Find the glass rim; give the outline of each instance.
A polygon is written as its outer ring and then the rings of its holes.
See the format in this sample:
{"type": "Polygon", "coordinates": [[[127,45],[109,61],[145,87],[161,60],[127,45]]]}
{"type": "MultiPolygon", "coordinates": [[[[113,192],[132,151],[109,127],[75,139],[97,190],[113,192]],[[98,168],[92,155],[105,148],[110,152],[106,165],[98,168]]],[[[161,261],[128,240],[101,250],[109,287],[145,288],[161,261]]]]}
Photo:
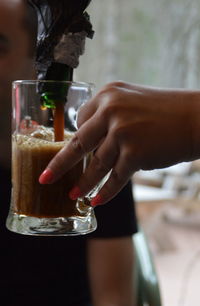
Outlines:
{"type": "Polygon", "coordinates": [[[95,84],[91,82],[74,81],[50,80],[38,80],[34,79],[36,80],[16,80],[12,82],[12,86],[19,85],[28,85],[40,83],[53,83],[68,84],[81,87],[86,87],[95,88],[95,84]]]}

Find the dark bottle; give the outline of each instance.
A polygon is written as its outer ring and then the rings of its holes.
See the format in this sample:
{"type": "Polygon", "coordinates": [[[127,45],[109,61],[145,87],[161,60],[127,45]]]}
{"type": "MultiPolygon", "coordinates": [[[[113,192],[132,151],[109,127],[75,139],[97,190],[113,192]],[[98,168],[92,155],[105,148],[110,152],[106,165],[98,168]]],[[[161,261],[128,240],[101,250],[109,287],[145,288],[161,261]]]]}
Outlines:
{"type": "Polygon", "coordinates": [[[38,74],[38,79],[45,81],[43,82],[38,82],[38,92],[40,95],[41,107],[45,109],[47,108],[52,109],[53,119],[54,123],[55,141],[62,141],[64,136],[64,106],[66,102],[69,85],[66,81],[72,81],[73,73],[73,69],[77,67],[79,62],[78,57],[84,53],[84,42],[86,37],[92,38],[94,33],[89,16],[85,11],[91,0],[71,0],[67,1],[63,0],[45,0],[41,1],[33,0],[29,0],[32,6],[36,9],[38,18],[38,32],[37,39],[36,62],[36,67],[38,74]],[[47,80],[50,82],[45,82],[47,80]]]}
{"type": "Polygon", "coordinates": [[[65,103],[68,89],[68,85],[65,81],[72,81],[73,75],[73,69],[67,65],[61,63],[53,62],[50,66],[47,71],[45,80],[50,80],[53,82],[46,82],[48,83],[42,82],[42,87],[41,85],[39,91],[41,95],[41,103],[42,107],[47,108],[56,108],[56,103],[65,103]],[[57,83],[54,81],[58,81],[57,83]]]}

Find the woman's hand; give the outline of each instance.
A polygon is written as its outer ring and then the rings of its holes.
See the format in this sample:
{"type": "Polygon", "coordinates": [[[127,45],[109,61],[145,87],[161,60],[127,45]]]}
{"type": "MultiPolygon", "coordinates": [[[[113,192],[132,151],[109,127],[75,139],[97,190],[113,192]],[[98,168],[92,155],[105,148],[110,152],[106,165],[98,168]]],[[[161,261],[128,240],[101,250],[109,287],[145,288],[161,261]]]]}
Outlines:
{"type": "Polygon", "coordinates": [[[135,171],[142,169],[147,170],[169,166],[178,162],[192,160],[194,156],[192,144],[192,124],[191,119],[195,104],[195,92],[180,90],[165,90],[148,87],[143,87],[121,82],[115,82],[105,86],[94,98],[83,106],[80,110],[78,120],[79,129],[69,144],[64,147],[53,159],[40,177],[40,184],[53,183],[83,158],[86,153],[93,151],[95,152],[88,168],[71,191],[69,195],[72,199],[85,195],[112,169],[110,176],[108,180],[100,191],[98,195],[92,200],[91,205],[95,206],[106,202],[116,195],[127,182],[135,171]]]}

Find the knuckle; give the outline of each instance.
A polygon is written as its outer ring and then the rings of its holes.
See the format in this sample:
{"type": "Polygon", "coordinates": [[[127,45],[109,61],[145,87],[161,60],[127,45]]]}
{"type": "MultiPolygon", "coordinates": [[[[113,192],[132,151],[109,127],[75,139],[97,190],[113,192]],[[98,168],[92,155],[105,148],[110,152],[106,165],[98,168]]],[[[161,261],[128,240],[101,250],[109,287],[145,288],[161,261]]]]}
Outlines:
{"type": "Polygon", "coordinates": [[[97,171],[99,173],[103,173],[103,174],[108,172],[110,170],[108,166],[97,156],[94,154],[91,166],[93,168],[94,166],[95,171],[97,171]]]}
{"type": "Polygon", "coordinates": [[[99,93],[99,95],[104,99],[100,99],[107,104],[109,102],[115,101],[118,96],[118,95],[120,91],[120,89],[118,87],[111,84],[109,84],[105,86],[99,93]]]}
{"type": "Polygon", "coordinates": [[[112,100],[109,100],[109,103],[103,105],[101,110],[101,114],[102,118],[103,118],[107,119],[112,117],[114,113],[115,115],[116,111],[116,107],[115,102],[114,104],[112,100]]]}
{"type": "Polygon", "coordinates": [[[125,151],[124,149],[122,153],[122,158],[127,161],[127,163],[131,162],[133,158],[134,155],[136,158],[137,154],[136,150],[134,150],[134,153],[132,149],[128,147],[127,149],[126,147],[125,151]]]}
{"type": "Polygon", "coordinates": [[[125,140],[126,138],[126,132],[127,130],[125,126],[123,126],[125,125],[117,121],[115,125],[113,125],[112,130],[112,135],[114,139],[118,142],[122,140],[125,140]]]}
{"type": "Polygon", "coordinates": [[[110,178],[112,182],[112,184],[116,185],[114,186],[118,185],[121,185],[123,181],[123,177],[121,177],[119,173],[114,169],[112,169],[111,177],[110,178]]]}
{"type": "Polygon", "coordinates": [[[135,145],[136,146],[132,147],[131,146],[126,148],[122,153],[122,158],[127,161],[125,162],[128,164],[130,164],[134,162],[135,163],[139,161],[141,157],[141,152],[140,148],[135,145]]]}
{"type": "Polygon", "coordinates": [[[138,148],[134,147],[134,149],[132,148],[127,148],[121,153],[121,157],[125,162],[124,167],[124,171],[129,175],[135,171],[139,170],[141,162],[141,152],[138,148]]]}
{"type": "Polygon", "coordinates": [[[124,87],[125,86],[125,82],[118,80],[119,81],[114,81],[109,83],[104,86],[104,88],[109,88],[107,89],[112,88],[115,87],[113,88],[120,87],[124,87]]]}
{"type": "Polygon", "coordinates": [[[117,118],[117,113],[119,113],[120,109],[119,105],[120,105],[119,101],[121,97],[119,92],[115,89],[113,89],[107,93],[102,93],[103,97],[101,100],[100,116],[102,116],[102,118],[109,119],[114,116],[117,118]]]}
{"type": "Polygon", "coordinates": [[[79,154],[77,155],[82,155],[86,153],[86,151],[83,146],[83,145],[80,140],[77,134],[75,134],[72,138],[70,142],[71,147],[74,153],[79,154]]]}

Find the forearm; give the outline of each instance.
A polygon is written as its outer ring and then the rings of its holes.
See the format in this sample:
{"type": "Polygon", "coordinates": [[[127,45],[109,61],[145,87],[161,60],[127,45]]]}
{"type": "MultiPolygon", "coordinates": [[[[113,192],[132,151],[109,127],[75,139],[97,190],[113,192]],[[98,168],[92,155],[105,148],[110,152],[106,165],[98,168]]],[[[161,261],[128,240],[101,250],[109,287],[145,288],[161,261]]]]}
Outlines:
{"type": "Polygon", "coordinates": [[[200,125],[200,91],[182,89],[176,90],[170,92],[170,97],[167,99],[174,104],[170,107],[172,107],[172,111],[169,117],[171,123],[173,120],[173,116],[175,121],[174,130],[172,129],[171,135],[169,139],[169,143],[172,142],[171,145],[173,145],[173,138],[175,143],[174,144],[175,150],[170,156],[171,160],[170,163],[175,164],[179,162],[185,162],[194,160],[200,158],[200,139],[199,135],[200,125]]]}
{"type": "Polygon", "coordinates": [[[98,238],[88,239],[88,260],[89,276],[91,287],[91,292],[94,306],[135,306],[134,298],[135,290],[134,277],[134,253],[132,236],[128,237],[102,239],[98,238]]]}

